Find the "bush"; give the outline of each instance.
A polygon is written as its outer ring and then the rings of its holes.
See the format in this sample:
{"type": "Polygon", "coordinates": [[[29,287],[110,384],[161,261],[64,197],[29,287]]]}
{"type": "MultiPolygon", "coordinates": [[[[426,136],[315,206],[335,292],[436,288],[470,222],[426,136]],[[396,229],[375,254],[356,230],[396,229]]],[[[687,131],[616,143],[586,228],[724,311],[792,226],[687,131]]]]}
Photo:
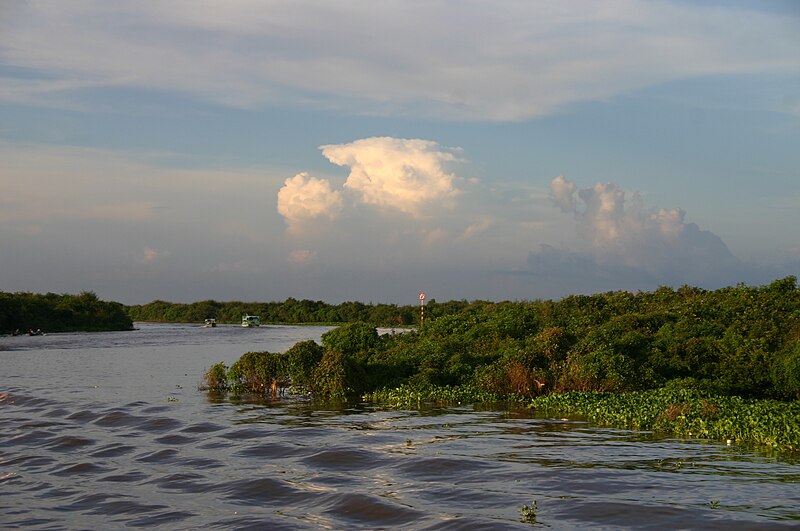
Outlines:
{"type": "Polygon", "coordinates": [[[622,391],[639,388],[633,360],[621,354],[609,349],[602,349],[583,354],[571,353],[559,372],[555,388],[556,391],[622,391]]]}
{"type": "Polygon", "coordinates": [[[328,349],[338,351],[345,354],[352,355],[357,353],[371,350],[379,344],[380,340],[375,327],[363,322],[354,322],[356,323],[345,324],[322,335],[322,346],[328,349]]]}
{"type": "Polygon", "coordinates": [[[280,384],[282,388],[290,379],[286,366],[285,355],[270,353],[266,352],[250,352],[245,354],[231,366],[229,373],[229,380],[233,383],[232,387],[238,391],[264,394],[273,389],[273,383],[280,384]]]}
{"type": "Polygon", "coordinates": [[[366,380],[366,374],[361,366],[356,363],[342,352],[328,349],[324,351],[322,358],[313,371],[313,380],[309,388],[316,394],[327,399],[343,399],[363,391],[363,385],[366,380]]]}
{"type": "Polygon", "coordinates": [[[228,368],[224,363],[220,362],[212,366],[204,373],[205,389],[217,391],[223,391],[229,388],[227,377],[228,368]]]}
{"type": "Polygon", "coordinates": [[[314,369],[321,362],[323,355],[323,348],[312,340],[307,340],[296,344],[286,352],[287,369],[291,376],[293,385],[305,387],[310,387],[313,381],[314,369]]]}
{"type": "Polygon", "coordinates": [[[479,371],[478,380],[481,389],[500,396],[511,396],[529,398],[537,396],[546,390],[547,378],[544,371],[536,371],[519,360],[509,359],[503,359],[479,371]]]}
{"type": "Polygon", "coordinates": [[[788,347],[776,357],[771,368],[771,380],[779,396],[783,398],[792,398],[800,400],[800,341],[799,341],[788,347]]]}

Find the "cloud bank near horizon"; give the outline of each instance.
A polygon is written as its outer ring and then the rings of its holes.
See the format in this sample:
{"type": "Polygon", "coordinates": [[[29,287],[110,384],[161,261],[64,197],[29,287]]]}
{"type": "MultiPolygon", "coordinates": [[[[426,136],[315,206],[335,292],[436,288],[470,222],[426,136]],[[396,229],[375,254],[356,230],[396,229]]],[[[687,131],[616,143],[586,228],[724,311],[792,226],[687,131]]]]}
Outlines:
{"type": "Polygon", "coordinates": [[[440,299],[561,297],[568,293],[623,289],[632,290],[686,284],[713,287],[741,282],[764,283],[797,270],[797,264],[769,270],[741,265],[718,236],[687,221],[683,210],[644,206],[642,197],[628,195],[616,184],[602,183],[583,189],[561,176],[551,180],[549,199],[542,186],[530,182],[525,190],[478,185],[446,168],[465,159],[462,153],[425,140],[421,151],[408,148],[404,164],[391,165],[393,175],[349,151],[361,146],[407,146],[405,142],[361,140],[339,145],[368,174],[391,201],[366,204],[361,192],[301,173],[287,179],[263,169],[245,171],[164,169],[152,164],[162,156],[134,157],[127,154],[63,147],[43,152],[0,143],[4,163],[18,178],[7,185],[0,203],[0,231],[6,251],[0,258],[4,271],[22,280],[17,289],[29,289],[44,278],[59,287],[50,290],[119,290],[116,273],[137,286],[134,297],[164,298],[191,288],[188,277],[203,279],[211,298],[245,297],[259,282],[275,282],[273,297],[318,297],[323,289],[334,300],[357,297],[366,300],[402,300],[402,294],[425,288],[440,299]],[[391,194],[391,186],[411,164],[424,194],[391,194]],[[431,208],[428,216],[415,216],[414,206],[439,196],[453,202],[453,209],[431,208]],[[566,238],[571,249],[546,245],[566,238]],[[571,230],[583,245],[575,245],[565,233],[571,230]],[[24,254],[35,258],[20,262],[24,254]]]}
{"type": "MultiPolygon", "coordinates": [[[[560,175],[551,180],[549,201],[572,219],[578,246],[572,250],[560,249],[546,243],[557,225],[563,231],[563,220],[540,209],[543,198],[515,196],[512,205],[522,212],[528,209],[527,217],[513,216],[511,204],[506,204],[493,190],[485,188],[459,188],[454,184],[468,181],[445,169],[446,164],[464,160],[461,150],[444,148],[430,140],[378,137],[357,140],[346,144],[320,146],[322,153],[331,163],[350,167],[349,175],[339,191],[327,181],[301,174],[287,180],[278,195],[278,210],[287,223],[287,237],[310,247],[300,255],[322,257],[314,245],[325,245],[324,240],[307,238],[320,226],[339,236],[347,234],[376,256],[395,254],[400,262],[425,254],[431,259],[432,248],[442,256],[459,254],[467,262],[479,262],[489,256],[503,256],[497,263],[509,263],[509,255],[524,239],[539,239],[539,250],[527,254],[527,272],[546,277],[575,277],[577,284],[591,280],[613,289],[634,289],[674,283],[705,285],[740,281],[745,268],[719,236],[686,220],[686,212],[679,208],[646,207],[640,193],[627,194],[615,183],[599,183],[584,189],[560,175]],[[387,214],[406,218],[400,229],[380,219],[387,214]],[[340,216],[347,220],[335,228],[329,225],[340,216]],[[437,205],[423,217],[423,205],[437,205]],[[471,207],[477,204],[494,205],[483,210],[471,207]],[[440,208],[450,202],[451,209],[440,208]]],[[[298,265],[310,262],[296,258],[290,260],[298,265]]]]}
{"type": "Polygon", "coordinates": [[[552,202],[564,213],[572,216],[578,233],[588,248],[583,251],[570,251],[543,244],[538,252],[530,252],[527,262],[532,271],[543,274],[590,279],[603,279],[618,289],[633,285],[649,286],[680,283],[692,283],[706,285],[736,281],[736,276],[743,271],[742,264],[731,252],[719,236],[692,223],[685,223],[685,212],[678,208],[669,209],[645,206],[642,198],[637,192],[628,197],[615,183],[597,183],[592,187],[579,190],[576,184],[559,175],[550,182],[552,202]]]}
{"type": "Polygon", "coordinates": [[[428,3],[381,2],[368,9],[351,1],[324,5],[315,2],[276,0],[255,3],[245,0],[206,4],[187,0],[156,2],[81,0],[57,3],[34,0],[5,2],[0,20],[0,62],[12,68],[1,73],[0,101],[88,110],[98,103],[91,97],[99,90],[142,90],[189,94],[201,101],[234,108],[292,106],[366,115],[396,115],[452,120],[516,121],[546,115],[577,102],[603,100],[667,82],[706,76],[800,71],[796,29],[798,17],[721,5],[704,5],[663,0],[628,0],[624,2],[572,1],[568,6],[552,3],[498,0],[489,11],[481,4],[428,3]]]}

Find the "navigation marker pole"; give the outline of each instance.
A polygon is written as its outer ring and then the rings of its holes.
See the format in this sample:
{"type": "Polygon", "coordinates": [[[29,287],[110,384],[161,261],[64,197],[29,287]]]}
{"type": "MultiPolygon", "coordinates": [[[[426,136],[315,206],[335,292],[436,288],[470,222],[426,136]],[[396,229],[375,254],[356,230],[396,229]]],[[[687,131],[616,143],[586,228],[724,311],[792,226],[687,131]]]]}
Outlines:
{"type": "Polygon", "coordinates": [[[420,307],[420,327],[422,327],[424,322],[424,301],[426,296],[424,292],[419,293],[420,307]]]}

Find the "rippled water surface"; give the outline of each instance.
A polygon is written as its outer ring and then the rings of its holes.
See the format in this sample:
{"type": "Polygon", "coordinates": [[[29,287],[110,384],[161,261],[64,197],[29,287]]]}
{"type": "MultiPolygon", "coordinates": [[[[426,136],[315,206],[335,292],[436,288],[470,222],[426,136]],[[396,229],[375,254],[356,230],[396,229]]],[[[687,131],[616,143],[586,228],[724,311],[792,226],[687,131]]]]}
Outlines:
{"type": "Polygon", "coordinates": [[[0,528],[103,529],[150,527],[177,529],[501,529],[622,529],[777,529],[800,527],[800,465],[791,459],[766,456],[745,448],[693,441],[655,438],[643,433],[596,428],[583,422],[533,417],[527,411],[462,407],[436,408],[423,411],[396,411],[370,403],[336,408],[293,397],[263,402],[246,402],[212,396],[196,389],[204,370],[220,360],[230,364],[248,350],[284,351],[299,340],[318,339],[327,327],[204,328],[189,325],[137,324],[137,331],[87,334],[53,334],[40,337],[0,337],[0,392],[9,394],[0,400],[0,528]],[[520,507],[536,503],[535,523],[521,521],[520,507]]]}

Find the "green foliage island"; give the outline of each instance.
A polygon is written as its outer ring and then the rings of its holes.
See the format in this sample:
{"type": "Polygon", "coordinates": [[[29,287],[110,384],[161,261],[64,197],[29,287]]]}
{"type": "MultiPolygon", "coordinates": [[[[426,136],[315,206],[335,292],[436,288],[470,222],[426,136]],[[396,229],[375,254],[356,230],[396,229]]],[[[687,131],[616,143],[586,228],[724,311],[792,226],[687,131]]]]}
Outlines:
{"type": "Polygon", "coordinates": [[[26,333],[30,330],[38,330],[46,332],[107,331],[132,330],[133,324],[123,305],[117,302],[100,301],[94,292],[83,292],[78,295],[48,293],[43,295],[23,292],[13,293],[0,292],[0,334],[26,333]]]}
{"type": "Polygon", "coordinates": [[[800,292],[794,275],[759,287],[741,285],[711,291],[687,286],[635,293],[620,291],[594,295],[574,295],[558,301],[502,302],[468,301],[426,304],[424,322],[405,332],[379,335],[373,322],[350,322],[323,334],[320,345],[313,341],[300,342],[284,353],[248,352],[229,367],[221,362],[206,370],[204,387],[215,392],[276,396],[286,391],[304,393],[326,400],[368,399],[399,407],[418,407],[424,404],[513,401],[550,414],[576,415],[609,425],[713,439],[755,443],[793,452],[800,451],[800,292]]]}

